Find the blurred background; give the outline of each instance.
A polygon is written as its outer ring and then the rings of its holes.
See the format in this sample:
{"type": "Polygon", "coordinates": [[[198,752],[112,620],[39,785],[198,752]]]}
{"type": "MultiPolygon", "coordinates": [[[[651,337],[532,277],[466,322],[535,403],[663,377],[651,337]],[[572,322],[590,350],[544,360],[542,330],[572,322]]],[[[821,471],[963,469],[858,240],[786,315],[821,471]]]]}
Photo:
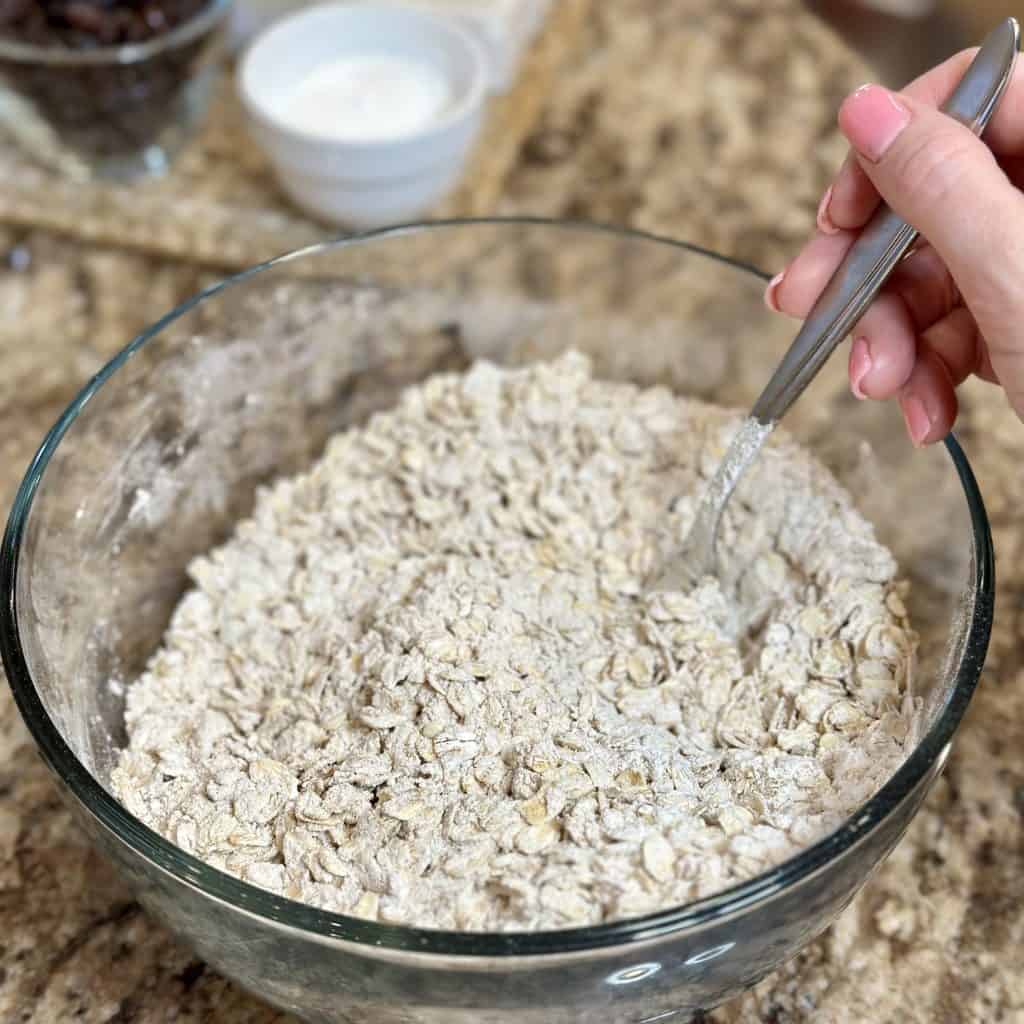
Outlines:
{"type": "Polygon", "coordinates": [[[997,19],[1011,15],[1021,17],[1024,12],[1023,0],[806,0],[808,7],[829,23],[878,70],[884,84],[901,85],[960,48],[978,43],[997,19]]]}

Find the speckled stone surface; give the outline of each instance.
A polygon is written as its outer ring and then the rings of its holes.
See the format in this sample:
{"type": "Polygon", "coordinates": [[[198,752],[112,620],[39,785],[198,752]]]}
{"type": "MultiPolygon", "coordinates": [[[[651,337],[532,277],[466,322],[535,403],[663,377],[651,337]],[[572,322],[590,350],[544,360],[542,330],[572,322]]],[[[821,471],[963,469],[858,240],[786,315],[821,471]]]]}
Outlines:
{"type": "MultiPolygon", "coordinates": [[[[512,176],[501,211],[561,214],[622,222],[689,239],[767,268],[779,266],[810,228],[817,197],[844,150],[832,124],[840,96],[863,81],[868,71],[792,0],[617,0],[598,9],[512,176]]],[[[779,1024],[1024,1022],[1024,708],[1024,555],[1022,535],[1024,430],[995,392],[971,388],[962,433],[990,508],[999,558],[998,613],[988,669],[943,779],[895,853],[838,923],[799,957],[748,995],[708,1016],[718,1024],[779,1024]]],[[[0,696],[0,1022],[101,1024],[283,1024],[287,1020],[208,971],[140,912],[129,893],[80,840],[4,689],[0,696]]],[[[0,422],[0,506],[5,510],[34,447],[72,391],[133,333],[203,283],[209,272],[76,245],[47,235],[0,230],[0,422]]]]}

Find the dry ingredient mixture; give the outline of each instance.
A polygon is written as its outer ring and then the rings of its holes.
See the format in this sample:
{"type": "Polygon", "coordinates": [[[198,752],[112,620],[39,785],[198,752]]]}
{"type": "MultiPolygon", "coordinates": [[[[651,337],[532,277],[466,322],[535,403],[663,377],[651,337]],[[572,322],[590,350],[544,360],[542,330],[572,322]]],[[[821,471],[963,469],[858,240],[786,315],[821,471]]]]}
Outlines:
{"type": "Polygon", "coordinates": [[[571,353],[554,362],[509,371],[481,361],[465,374],[438,375],[404,394],[396,408],[334,438],[312,471],[266,489],[231,541],[190,566],[195,585],[176,610],[162,647],[127,695],[128,745],[112,778],[115,791],[133,813],[189,852],[260,887],[327,909],[390,922],[475,930],[557,928],[633,916],[705,896],[768,869],[829,832],[884,783],[904,757],[916,705],[910,688],[915,645],[893,559],[826,468],[782,434],[774,438],[742,484],[723,522],[721,572],[692,592],[648,593],[647,582],[687,532],[699,495],[743,418],[732,412],[658,390],[593,379],[587,359],[571,353]]]}

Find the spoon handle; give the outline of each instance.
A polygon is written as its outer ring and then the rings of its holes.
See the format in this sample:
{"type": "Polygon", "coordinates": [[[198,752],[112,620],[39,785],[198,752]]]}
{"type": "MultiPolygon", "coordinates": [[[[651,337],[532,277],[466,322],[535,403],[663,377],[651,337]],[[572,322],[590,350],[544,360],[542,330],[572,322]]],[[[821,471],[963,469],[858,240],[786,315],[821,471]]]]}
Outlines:
{"type": "MultiPolygon", "coordinates": [[[[777,422],[802,393],[843,338],[849,333],[870,305],[885,281],[916,239],[918,232],[883,203],[859,236],[821,294],[796,337],[752,409],[753,418],[765,425],[777,422]]],[[[1009,83],[1019,45],[1019,27],[1015,18],[1007,18],[988,35],[951,97],[941,109],[981,135],[1009,83]]]]}

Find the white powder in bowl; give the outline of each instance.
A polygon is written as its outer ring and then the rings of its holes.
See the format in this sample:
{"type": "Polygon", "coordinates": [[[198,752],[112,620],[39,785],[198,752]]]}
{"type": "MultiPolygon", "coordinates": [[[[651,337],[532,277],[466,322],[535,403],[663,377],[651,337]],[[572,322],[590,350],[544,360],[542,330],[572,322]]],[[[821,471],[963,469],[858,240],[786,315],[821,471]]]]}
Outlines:
{"type": "Polygon", "coordinates": [[[453,89],[443,73],[425,62],[385,55],[342,58],[313,68],[283,100],[280,113],[292,127],[321,138],[351,141],[382,141],[401,137],[422,130],[440,118],[453,102],[453,89]]]}
{"type": "Polygon", "coordinates": [[[404,393],[396,408],[334,438],[313,470],[265,490],[232,539],[190,567],[195,586],[177,608],[161,648],[127,694],[128,745],[112,778],[115,791],[134,815],[209,863],[278,894],[328,909],[391,922],[474,930],[543,929],[613,920],[692,901],[762,872],[829,833],[882,785],[903,759],[914,702],[910,689],[915,647],[892,557],[827,470],[780,431],[748,473],[727,511],[721,535],[721,572],[691,592],[651,594],[647,583],[688,532],[699,496],[743,416],[663,391],[592,379],[588,360],[570,353],[555,362],[508,371],[480,362],[465,375],[439,375],[404,393]]]}

